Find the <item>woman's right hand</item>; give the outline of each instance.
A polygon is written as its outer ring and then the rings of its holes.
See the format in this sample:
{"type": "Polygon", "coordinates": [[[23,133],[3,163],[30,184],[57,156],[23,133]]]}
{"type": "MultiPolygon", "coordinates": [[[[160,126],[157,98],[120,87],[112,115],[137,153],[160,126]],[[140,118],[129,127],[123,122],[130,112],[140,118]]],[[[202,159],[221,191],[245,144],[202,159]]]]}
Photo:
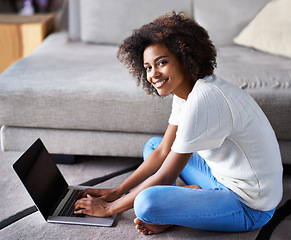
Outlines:
{"type": "Polygon", "coordinates": [[[91,196],[97,197],[104,200],[108,202],[110,202],[114,201],[120,197],[120,196],[118,193],[117,188],[104,189],[100,189],[88,188],[81,192],[77,197],[78,198],[76,199],[87,198],[87,194],[89,194],[91,196]]]}

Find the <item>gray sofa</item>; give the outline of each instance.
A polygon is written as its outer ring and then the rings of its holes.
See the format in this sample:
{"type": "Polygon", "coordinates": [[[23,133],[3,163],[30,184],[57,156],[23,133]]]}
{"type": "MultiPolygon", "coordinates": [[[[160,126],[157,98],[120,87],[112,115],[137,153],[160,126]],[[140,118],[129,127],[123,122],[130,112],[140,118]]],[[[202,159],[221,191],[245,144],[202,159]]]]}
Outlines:
{"type": "Polygon", "coordinates": [[[1,145],[3,151],[23,151],[37,138],[41,138],[51,153],[79,155],[104,155],[134,157],[141,156],[144,144],[150,137],[163,134],[167,126],[167,121],[170,113],[172,96],[162,98],[149,96],[139,87],[116,57],[118,46],[126,36],[130,35],[132,29],[136,28],[160,15],[173,10],[186,12],[208,30],[218,50],[218,67],[215,71],[216,74],[249,92],[259,104],[271,122],[279,142],[284,163],[291,163],[291,128],[290,124],[291,110],[291,59],[274,55],[234,44],[233,39],[256,15],[264,7],[268,0],[157,0],[140,1],[136,0],[68,0],[68,30],[51,34],[35,52],[15,63],[0,76],[0,107],[1,145]]]}

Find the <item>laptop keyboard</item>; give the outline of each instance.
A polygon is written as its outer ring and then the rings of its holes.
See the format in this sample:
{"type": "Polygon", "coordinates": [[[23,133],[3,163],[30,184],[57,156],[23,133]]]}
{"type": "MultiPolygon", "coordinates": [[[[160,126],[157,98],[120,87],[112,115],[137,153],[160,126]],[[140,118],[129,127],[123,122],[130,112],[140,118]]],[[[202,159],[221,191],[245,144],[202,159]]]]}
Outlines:
{"type": "Polygon", "coordinates": [[[84,217],[87,215],[85,214],[75,214],[74,211],[74,203],[76,202],[76,198],[78,195],[82,190],[73,190],[72,194],[71,195],[64,206],[63,207],[59,213],[58,216],[76,217],[84,217]]]}

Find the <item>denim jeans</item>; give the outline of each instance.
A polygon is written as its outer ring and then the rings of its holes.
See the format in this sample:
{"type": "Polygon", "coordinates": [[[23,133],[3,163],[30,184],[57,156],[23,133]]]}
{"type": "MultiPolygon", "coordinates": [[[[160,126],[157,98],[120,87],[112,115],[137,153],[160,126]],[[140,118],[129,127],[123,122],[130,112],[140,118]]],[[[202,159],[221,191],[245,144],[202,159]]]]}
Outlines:
{"type": "MultiPolygon", "coordinates": [[[[144,222],[151,224],[162,225],[170,224],[207,230],[220,231],[240,232],[253,230],[261,227],[267,223],[273,216],[275,209],[268,211],[261,211],[250,208],[240,201],[240,197],[235,193],[216,180],[205,160],[196,153],[194,153],[190,160],[180,175],[181,179],[188,185],[198,185],[203,189],[193,189],[175,186],[154,186],[146,189],[139,193],[134,202],[134,208],[136,216],[144,222]]],[[[162,138],[158,137],[154,137],[148,141],[144,149],[144,161],[148,156],[160,143],[162,138]]]]}

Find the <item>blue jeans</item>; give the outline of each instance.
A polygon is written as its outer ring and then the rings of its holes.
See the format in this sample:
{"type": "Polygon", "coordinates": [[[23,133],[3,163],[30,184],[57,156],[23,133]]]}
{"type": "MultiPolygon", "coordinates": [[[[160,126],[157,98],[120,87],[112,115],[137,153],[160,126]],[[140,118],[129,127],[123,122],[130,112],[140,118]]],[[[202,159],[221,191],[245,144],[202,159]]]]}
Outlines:
{"type": "MultiPolygon", "coordinates": [[[[139,193],[134,202],[134,208],[136,216],[144,222],[157,225],[167,225],[165,224],[177,225],[200,229],[218,231],[239,232],[250,231],[261,227],[267,223],[273,216],[275,209],[264,212],[250,208],[240,201],[240,197],[222,184],[218,182],[211,172],[211,170],[204,160],[195,152],[180,175],[181,179],[188,185],[198,185],[203,189],[192,189],[175,186],[154,186],[146,189],[139,193]]],[[[163,138],[156,137],[148,141],[144,149],[144,161],[148,156],[160,143],[163,138]]]]}

